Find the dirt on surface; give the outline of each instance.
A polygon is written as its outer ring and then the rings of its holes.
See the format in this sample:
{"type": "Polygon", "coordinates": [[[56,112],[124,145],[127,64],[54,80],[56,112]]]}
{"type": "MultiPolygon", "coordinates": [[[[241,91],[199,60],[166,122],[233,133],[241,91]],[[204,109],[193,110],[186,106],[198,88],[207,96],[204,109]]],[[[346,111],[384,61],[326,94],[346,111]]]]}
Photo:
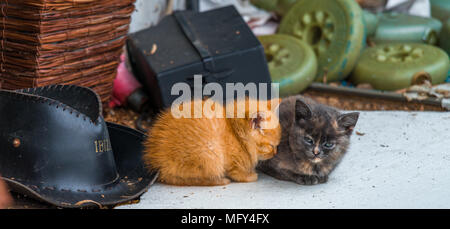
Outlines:
{"type": "Polygon", "coordinates": [[[111,122],[127,126],[134,128],[135,126],[135,121],[139,118],[139,114],[130,109],[129,109],[122,107],[119,107],[115,108],[104,108],[104,117],[105,121],[111,122]]]}
{"type": "MultiPolygon", "coordinates": [[[[128,108],[124,107],[118,107],[116,108],[104,108],[104,117],[105,121],[116,123],[137,129],[136,126],[136,120],[140,117],[138,116],[142,115],[128,108]]],[[[142,125],[141,125],[143,129],[148,130],[151,125],[150,119],[144,118],[143,117],[142,125]]]]}
{"type": "Polygon", "coordinates": [[[352,110],[375,111],[382,110],[409,111],[446,111],[444,108],[436,106],[423,104],[414,101],[408,102],[402,102],[390,100],[357,96],[342,95],[334,93],[326,92],[322,92],[311,90],[307,90],[301,94],[311,97],[317,101],[324,104],[331,106],[336,107],[343,110],[352,110]]]}

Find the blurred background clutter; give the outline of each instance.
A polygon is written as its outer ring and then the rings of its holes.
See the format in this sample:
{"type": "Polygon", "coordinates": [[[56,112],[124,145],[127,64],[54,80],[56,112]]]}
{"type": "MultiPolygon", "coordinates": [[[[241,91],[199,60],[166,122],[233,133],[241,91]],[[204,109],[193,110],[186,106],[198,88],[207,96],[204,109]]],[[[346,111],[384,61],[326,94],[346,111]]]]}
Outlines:
{"type": "MultiPolygon", "coordinates": [[[[446,111],[450,109],[450,80],[449,76],[450,30],[450,1],[444,0],[339,0],[335,1],[323,0],[312,1],[304,0],[201,0],[194,1],[174,0],[159,0],[153,1],[137,0],[130,27],[130,32],[134,33],[152,28],[158,24],[162,18],[178,10],[189,10],[195,12],[203,12],[227,6],[233,5],[263,45],[270,74],[273,82],[280,83],[280,92],[283,97],[298,93],[313,97],[320,102],[346,110],[415,110],[446,111]]],[[[108,120],[134,126],[144,130],[150,126],[151,115],[143,115],[142,108],[144,103],[151,100],[146,86],[138,85],[139,90],[137,98],[126,101],[132,90],[127,93],[117,93],[125,90],[116,85],[110,105],[115,109],[106,109],[105,115],[108,120]],[[127,105],[135,108],[133,112],[126,109],[127,105]]],[[[128,60],[130,53],[119,67],[117,82],[134,74],[133,69],[128,60]]],[[[155,43],[148,52],[158,56],[158,44],[155,43]]]]}
{"type": "Polygon", "coordinates": [[[444,111],[448,109],[449,83],[449,73],[450,64],[448,58],[450,43],[448,36],[450,24],[447,20],[450,10],[450,1],[442,0],[344,0],[332,1],[322,0],[316,1],[294,0],[207,0],[191,1],[177,0],[141,1],[137,0],[130,27],[131,32],[143,30],[155,25],[165,16],[177,10],[190,10],[202,12],[230,5],[235,7],[264,46],[272,81],[280,83],[282,96],[301,93],[311,96],[322,102],[344,109],[375,110],[433,110],[444,111]],[[343,31],[348,27],[352,31],[343,31]],[[349,16],[342,20],[342,15],[349,16]]]}
{"type": "MultiPolygon", "coordinates": [[[[103,103],[105,120],[137,128],[143,131],[148,130],[153,116],[161,107],[155,108],[155,101],[166,101],[171,85],[180,81],[193,81],[188,76],[207,70],[209,79],[225,82],[240,82],[238,77],[245,77],[241,82],[279,82],[281,96],[300,94],[309,96],[322,103],[346,110],[450,111],[450,0],[151,0],[84,0],[77,3],[39,4],[29,1],[16,1],[21,4],[2,4],[8,9],[0,12],[3,27],[0,64],[0,89],[14,89],[59,84],[74,84],[93,88],[100,96],[103,103]]],[[[12,202],[5,185],[0,180],[0,208],[7,208],[12,202]]],[[[16,204],[12,208],[22,208],[34,203],[19,204],[23,198],[15,196],[16,204]]]]}

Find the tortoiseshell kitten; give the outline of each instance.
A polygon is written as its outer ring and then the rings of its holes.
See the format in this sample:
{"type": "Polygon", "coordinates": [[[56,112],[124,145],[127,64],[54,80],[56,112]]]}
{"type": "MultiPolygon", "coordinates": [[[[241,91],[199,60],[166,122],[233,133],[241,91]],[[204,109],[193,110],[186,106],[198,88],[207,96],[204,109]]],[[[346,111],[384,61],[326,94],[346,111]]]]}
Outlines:
{"type": "Polygon", "coordinates": [[[300,96],[292,96],[282,100],[279,110],[280,121],[282,129],[282,136],[281,141],[277,148],[278,154],[270,160],[263,161],[258,165],[258,169],[271,176],[283,180],[293,181],[299,184],[312,185],[326,182],[330,173],[336,166],[346,152],[350,142],[350,137],[359,117],[359,113],[357,112],[342,114],[334,108],[317,103],[311,99],[300,96]]]}

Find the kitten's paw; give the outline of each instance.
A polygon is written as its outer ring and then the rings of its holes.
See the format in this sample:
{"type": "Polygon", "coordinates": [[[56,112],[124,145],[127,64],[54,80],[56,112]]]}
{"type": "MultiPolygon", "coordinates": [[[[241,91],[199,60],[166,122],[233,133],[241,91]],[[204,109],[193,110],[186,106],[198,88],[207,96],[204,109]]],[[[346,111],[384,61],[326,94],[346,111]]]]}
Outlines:
{"type": "Polygon", "coordinates": [[[223,178],[219,180],[218,180],[216,185],[220,186],[221,185],[227,185],[231,183],[231,180],[227,178],[223,178]]]}
{"type": "Polygon", "coordinates": [[[319,178],[319,183],[326,183],[328,180],[328,176],[321,176],[317,177],[319,178]]]}
{"type": "Polygon", "coordinates": [[[256,173],[252,173],[248,175],[246,179],[246,182],[253,182],[258,180],[258,174],[256,173]]]}
{"type": "Polygon", "coordinates": [[[253,182],[257,181],[258,177],[258,174],[256,173],[251,173],[249,174],[233,174],[230,178],[237,182],[253,182]]]}
{"type": "Polygon", "coordinates": [[[326,176],[321,177],[313,175],[312,176],[308,175],[299,175],[295,181],[296,181],[296,183],[304,185],[314,185],[322,183],[324,183],[327,181],[328,177],[326,176]]]}

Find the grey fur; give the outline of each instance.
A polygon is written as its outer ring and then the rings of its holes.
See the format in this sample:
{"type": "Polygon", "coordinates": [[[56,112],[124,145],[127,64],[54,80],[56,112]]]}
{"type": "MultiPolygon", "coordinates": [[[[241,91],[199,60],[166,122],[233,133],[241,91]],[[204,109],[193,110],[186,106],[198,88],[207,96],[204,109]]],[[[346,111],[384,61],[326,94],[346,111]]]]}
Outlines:
{"type": "Polygon", "coordinates": [[[337,165],[345,154],[350,142],[350,137],[358,119],[359,113],[357,112],[342,114],[335,108],[320,104],[311,99],[298,95],[283,99],[279,109],[282,136],[277,155],[272,159],[260,162],[258,169],[269,175],[278,179],[292,181],[300,184],[311,185],[327,182],[329,175],[337,165]]]}

